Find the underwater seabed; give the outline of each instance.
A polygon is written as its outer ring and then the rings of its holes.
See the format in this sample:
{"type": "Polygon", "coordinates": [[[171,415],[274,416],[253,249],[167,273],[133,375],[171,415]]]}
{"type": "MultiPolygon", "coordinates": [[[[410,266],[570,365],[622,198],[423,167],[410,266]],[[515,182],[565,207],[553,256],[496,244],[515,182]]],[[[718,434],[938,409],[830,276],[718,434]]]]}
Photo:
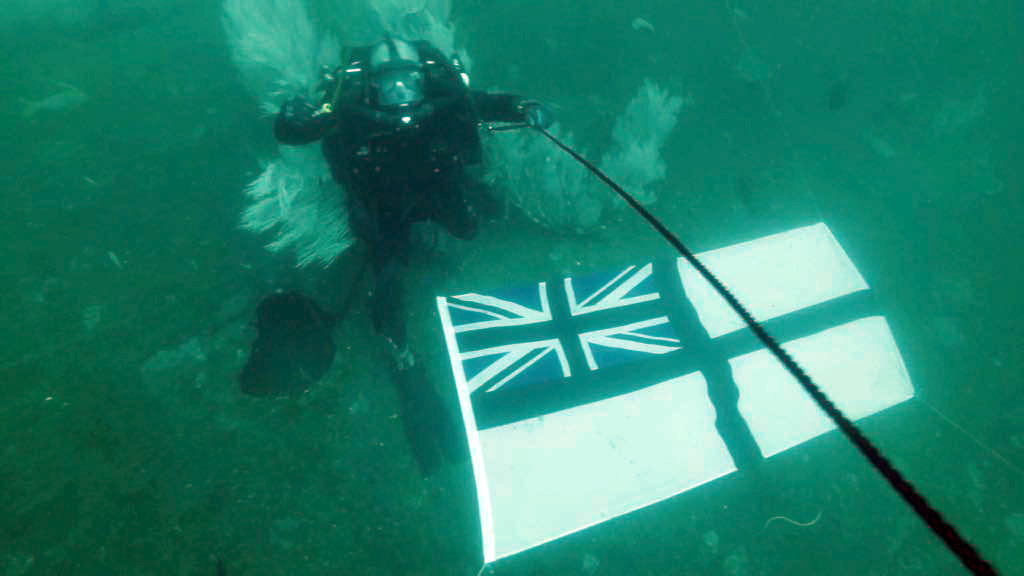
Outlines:
{"type": "MultiPolygon", "coordinates": [[[[250,293],[226,302],[207,328],[141,362],[141,388],[152,403],[152,430],[167,438],[169,450],[155,467],[175,516],[193,554],[189,566],[203,567],[206,541],[232,574],[316,574],[342,569],[349,573],[476,574],[479,554],[469,469],[452,467],[427,482],[420,479],[398,423],[385,350],[372,338],[364,304],[358,301],[339,329],[336,365],[321,383],[297,399],[255,400],[237,394],[237,378],[250,336],[247,314],[257,295],[250,293]]],[[[691,573],[737,575],[813,573],[910,575],[958,572],[957,563],[845,441],[833,432],[773,458],[754,473],[738,474],[487,567],[485,574],[556,573],[578,574],[691,573]]],[[[894,241],[859,211],[873,209],[869,198],[850,205],[853,187],[796,164],[758,177],[748,199],[730,208],[734,218],[747,212],[775,215],[813,191],[823,212],[893,312],[892,322],[925,402],[916,399],[863,421],[864,430],[976,544],[1010,574],[1024,547],[1024,517],[999,495],[1013,492],[1021,476],[968,436],[980,423],[962,420],[938,391],[949,385],[930,366],[944,366],[966,378],[971,368],[956,358],[973,355],[970,314],[980,312],[979,287],[965,278],[938,281],[923,300],[911,290],[898,290],[895,268],[904,266],[897,255],[863,253],[866,247],[894,241]]],[[[657,239],[635,240],[638,230],[628,220],[588,237],[557,236],[515,219],[495,221],[471,244],[448,239],[433,256],[413,263],[408,273],[411,339],[417,350],[441,350],[431,303],[433,295],[473,287],[503,286],[541,276],[604,268],[641,252],[657,252],[657,239]]],[[[439,353],[426,356],[431,377],[447,401],[454,403],[445,359],[439,353]]],[[[743,219],[719,236],[724,244],[743,235],[743,219]]],[[[1019,433],[997,447],[1009,456],[1024,440],[1019,433]]],[[[991,362],[985,373],[996,377],[1002,368],[991,362]]]]}
{"type": "MultiPolygon", "coordinates": [[[[169,529],[161,537],[176,543],[169,565],[198,572],[208,567],[210,553],[223,560],[230,573],[248,575],[345,573],[475,574],[479,555],[469,469],[451,468],[425,483],[419,476],[398,423],[385,350],[368,337],[369,321],[358,304],[339,331],[338,361],[323,382],[299,398],[251,399],[237,393],[237,378],[249,338],[246,313],[255,294],[228,301],[207,330],[153,355],[141,365],[138,391],[149,405],[141,414],[166,450],[148,457],[148,481],[161,486],[155,514],[168,514],[169,529]]],[[[957,572],[956,561],[939,549],[933,537],[839,435],[828,434],[770,460],[755,474],[738,474],[488,567],[484,574],[558,573],[577,574],[691,573],[737,575],[811,573],[912,575],[957,572]]],[[[1000,516],[997,494],[1014,486],[1015,475],[916,400],[865,420],[864,429],[984,550],[991,549],[1003,563],[1020,557],[1023,516],[1011,513],[991,528],[974,525],[983,512],[1000,516]],[[974,535],[991,531],[992,545],[974,535]]],[[[498,243],[486,238],[466,252],[485,252],[460,266],[437,264],[412,268],[409,283],[428,293],[459,285],[483,285],[496,280],[482,263],[498,243]]],[[[413,344],[425,350],[439,347],[428,305],[410,304],[413,344]]],[[[516,246],[534,268],[523,275],[554,267],[541,242],[516,246]]],[[[443,358],[428,355],[431,376],[442,391],[449,374],[443,358]]],[[[131,483],[114,489],[137,499],[150,488],[131,483]]],[[[92,539],[80,526],[71,532],[79,542],[92,539]]],[[[90,560],[83,566],[102,565],[102,560],[90,560]]],[[[463,255],[456,245],[450,256],[463,255]]],[[[581,250],[566,243],[564,251],[581,250]]]]}
{"type": "MultiPolygon", "coordinates": [[[[5,395],[0,422],[7,443],[0,464],[0,573],[12,576],[91,574],[213,574],[231,576],[362,574],[475,575],[480,569],[479,533],[470,470],[453,466],[424,482],[403,436],[385,348],[371,335],[364,286],[338,331],[336,363],[320,384],[296,398],[254,399],[239,394],[237,378],[252,339],[252,313],[263,291],[294,280],[253,278],[291,258],[234,254],[219,268],[208,240],[180,251],[130,252],[98,242],[77,246],[59,269],[40,268],[11,282],[4,301],[10,338],[3,351],[5,395]]],[[[984,147],[971,114],[985,103],[969,91],[920,113],[909,131],[890,118],[868,127],[885,137],[891,127],[893,157],[864,149],[872,161],[850,165],[805,154],[781,167],[687,175],[670,163],[651,209],[696,250],[708,249],[820,219],[827,221],[883,299],[921,398],[866,419],[863,429],[1004,574],[1024,573],[1024,498],[1019,463],[1024,460],[1020,387],[1019,253],[1004,231],[1016,229],[1020,205],[999,175],[998,154],[984,147]],[[917,138],[935,127],[932,142],[917,138]]],[[[963,573],[954,560],[838,434],[827,434],[770,460],[755,473],[735,475],[493,565],[484,574],[697,574],[747,576],[778,574],[918,575],[963,573]]],[[[638,254],[668,255],[660,240],[626,211],[587,235],[555,233],[516,216],[492,222],[473,243],[444,238],[410,266],[408,308],[413,346],[426,352],[431,381],[453,407],[449,370],[436,329],[434,295],[511,284],[633,262],[638,254]]],[[[76,200],[91,203],[111,183],[77,169],[86,145],[59,139],[50,151],[61,158],[49,178],[83,193],[76,200]]],[[[39,247],[55,239],[33,229],[27,240],[39,247]]],[[[81,102],[67,96],[51,105],[90,107],[94,99],[81,102]]]]}
{"type": "MultiPolygon", "coordinates": [[[[469,469],[451,468],[427,482],[420,479],[401,431],[385,351],[374,339],[360,298],[339,329],[336,363],[324,381],[299,398],[256,401],[236,394],[237,378],[251,334],[245,312],[255,304],[255,293],[230,301],[200,333],[192,332],[141,364],[141,387],[153,401],[153,429],[170,439],[161,476],[177,523],[191,553],[179,566],[202,568],[214,553],[233,575],[316,574],[342,569],[351,574],[407,573],[472,575],[479,571],[479,546],[469,469]]],[[[976,337],[969,315],[982,307],[976,284],[964,278],[941,279],[920,291],[906,280],[905,254],[887,248],[928,243],[927,224],[905,216],[928,187],[901,187],[890,166],[846,180],[850,168],[806,159],[741,175],[723,172],[709,176],[698,191],[670,172],[652,209],[699,250],[719,246],[822,218],[830,224],[880,295],[889,294],[897,340],[907,348],[913,375],[929,405],[916,400],[865,420],[864,429],[988,556],[1008,569],[1016,567],[1023,550],[1021,507],[1000,503],[1019,481],[1017,472],[972,440],[975,422],[962,420],[946,398],[930,392],[956,387],[934,367],[952,364],[950,373],[971,380],[971,364],[957,359],[976,337]]],[[[738,575],[807,573],[911,575],[958,572],[957,563],[841,437],[830,433],[767,462],[756,474],[738,474],[485,568],[484,574],[556,573],[577,574],[696,573],[738,575]]],[[[659,240],[628,213],[587,235],[555,233],[513,214],[490,223],[472,243],[444,238],[433,257],[414,261],[408,272],[410,335],[415,349],[437,351],[425,357],[434,385],[455,405],[433,311],[433,295],[455,291],[509,285],[551,275],[584,272],[632,261],[637,253],[666,254],[659,240]]],[[[996,377],[1010,360],[1001,354],[992,357],[983,374],[996,377]]],[[[1021,447],[1020,434],[994,448],[1000,455],[1021,447]]],[[[916,164],[904,174],[920,174],[916,164]]]]}
{"type": "MultiPolygon", "coordinates": [[[[173,302],[137,318],[83,304],[80,344],[54,352],[64,358],[96,352],[95,368],[81,361],[73,371],[48,368],[50,356],[21,364],[15,373],[51,391],[49,400],[34,386],[11,390],[3,425],[19,430],[19,444],[4,462],[6,501],[22,527],[1,560],[8,574],[106,573],[126,569],[138,574],[209,573],[219,558],[229,575],[266,576],[285,574],[477,574],[480,555],[470,470],[452,467],[425,483],[419,476],[399,423],[386,350],[374,339],[361,297],[338,329],[336,363],[323,382],[298,398],[252,399],[237,393],[237,377],[252,337],[250,316],[260,294],[214,274],[202,275],[219,301],[201,324],[177,320],[173,302]],[[176,336],[158,345],[130,341],[134,324],[156,322],[176,336]],[[75,395],[74,382],[95,377],[93,370],[111,380],[102,394],[75,395]],[[42,491],[32,480],[57,473],[75,479],[42,491]],[[71,440],[52,440],[43,430],[64,429],[71,440]],[[107,376],[106,364],[122,368],[107,376]]],[[[964,430],[954,427],[918,399],[865,420],[864,429],[922,489],[1008,575],[1020,570],[1024,544],[1020,475],[965,434],[973,434],[1010,461],[1024,449],[1018,424],[1024,415],[1015,403],[994,401],[986,383],[1006,381],[1020,363],[996,336],[1000,324],[988,302],[987,274],[962,266],[973,254],[958,255],[942,278],[924,279],[932,260],[908,268],[902,246],[927,243],[931,231],[925,223],[906,216],[916,203],[894,180],[891,189],[864,188],[842,177],[849,167],[805,162],[753,175],[745,201],[733,178],[721,177],[692,213],[671,211],[674,190],[685,190],[670,174],[653,207],[683,238],[712,247],[740,240],[763,217],[781,228],[791,226],[793,209],[824,216],[891,309],[895,333],[923,398],[964,430]],[[945,390],[957,390],[975,405],[963,404],[945,390]],[[819,207],[808,209],[810,193],[819,207]]],[[[485,574],[599,574],[690,573],[741,576],[802,573],[919,575],[960,573],[955,561],[838,434],[828,434],[767,462],[756,474],[736,475],[490,566],[485,574]]],[[[472,242],[446,241],[440,254],[414,262],[408,274],[410,329],[414,347],[427,351],[430,377],[448,402],[455,404],[433,312],[434,294],[497,286],[634,261],[636,253],[658,253],[661,241],[627,218],[591,236],[561,236],[516,219],[497,220],[472,242]]],[[[25,284],[26,309],[47,310],[60,286],[25,284]]],[[[89,261],[118,270],[108,254],[98,253],[89,261]]],[[[121,264],[129,271],[138,264],[121,255],[121,264]]]]}
{"type": "MultiPolygon", "coordinates": [[[[39,339],[61,340],[60,347],[14,368],[2,425],[18,440],[2,462],[5,510],[17,523],[5,527],[11,545],[1,551],[0,564],[8,575],[122,573],[147,575],[212,573],[219,558],[229,576],[344,574],[476,574],[479,569],[479,537],[469,469],[450,468],[425,483],[419,476],[399,423],[386,352],[373,337],[361,298],[338,329],[336,363],[322,383],[300,398],[252,399],[237,393],[237,376],[251,340],[251,314],[260,293],[206,271],[188,280],[209,285],[216,304],[202,323],[182,319],[175,303],[131,314],[99,299],[58,299],[67,289],[58,278],[21,282],[25,321],[47,328],[65,313],[72,319],[57,335],[40,328],[39,339]],[[157,343],[139,336],[140,326],[157,324],[173,337],[157,343]],[[37,478],[66,479],[41,488],[37,478]],[[75,389],[92,382],[87,395],[75,389]]],[[[1014,302],[1004,293],[992,296],[991,253],[965,246],[961,238],[980,236],[973,224],[1010,204],[1003,195],[978,192],[999,180],[985,154],[958,157],[953,140],[926,147],[912,163],[878,164],[875,172],[805,159],[780,167],[754,171],[743,185],[736,174],[717,172],[696,190],[671,167],[651,208],[698,250],[720,246],[824,216],[878,292],[891,295],[894,329],[924,399],[964,430],[955,427],[917,400],[866,420],[864,429],[1006,575],[1024,571],[1024,518],[1020,475],[965,434],[972,434],[1012,463],[1024,453],[1019,402],[994,388],[1021,373],[1007,308],[991,302],[1014,302]]],[[[769,574],[959,574],[961,569],[840,436],[829,434],[779,456],[754,475],[737,475],[496,564],[484,574],[704,574],[738,576],[769,574]]],[[[493,222],[474,242],[444,241],[442,254],[414,262],[408,277],[412,345],[438,354],[426,357],[433,383],[454,406],[433,312],[434,294],[496,286],[632,262],[637,254],[665,254],[658,239],[628,213],[585,236],[556,234],[517,217],[493,222]]],[[[74,264],[128,275],[141,264],[129,256],[89,247],[74,264]]]]}

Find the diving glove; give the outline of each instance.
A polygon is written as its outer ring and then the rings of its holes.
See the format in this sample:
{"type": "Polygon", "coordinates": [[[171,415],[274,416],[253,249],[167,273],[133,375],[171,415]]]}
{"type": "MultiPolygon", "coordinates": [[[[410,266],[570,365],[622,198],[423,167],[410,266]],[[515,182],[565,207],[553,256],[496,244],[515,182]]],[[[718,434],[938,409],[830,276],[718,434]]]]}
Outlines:
{"type": "Polygon", "coordinates": [[[539,101],[535,100],[526,100],[521,103],[520,108],[524,111],[526,124],[531,127],[547,129],[553,124],[554,118],[549,108],[539,101]]]}
{"type": "Polygon", "coordinates": [[[305,122],[310,120],[317,111],[317,109],[300,96],[296,96],[282,103],[279,114],[284,120],[291,122],[305,122]]]}

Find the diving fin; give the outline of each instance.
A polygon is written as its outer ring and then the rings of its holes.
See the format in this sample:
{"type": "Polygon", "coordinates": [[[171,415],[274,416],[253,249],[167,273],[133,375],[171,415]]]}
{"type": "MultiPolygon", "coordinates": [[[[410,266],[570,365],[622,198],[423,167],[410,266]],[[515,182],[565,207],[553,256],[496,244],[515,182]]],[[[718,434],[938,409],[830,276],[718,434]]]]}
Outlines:
{"type": "Polygon", "coordinates": [[[259,396],[284,395],[303,391],[320,380],[328,372],[336,352],[332,333],[338,317],[320,308],[310,297],[294,291],[278,291],[264,298],[257,307],[257,338],[253,343],[249,358],[240,376],[241,391],[245,394],[259,396]]]}
{"type": "Polygon", "coordinates": [[[452,463],[464,462],[468,460],[468,447],[456,421],[431,383],[419,362],[395,373],[400,406],[400,413],[406,437],[414,457],[421,472],[424,477],[433,475],[445,461],[452,463]]]}

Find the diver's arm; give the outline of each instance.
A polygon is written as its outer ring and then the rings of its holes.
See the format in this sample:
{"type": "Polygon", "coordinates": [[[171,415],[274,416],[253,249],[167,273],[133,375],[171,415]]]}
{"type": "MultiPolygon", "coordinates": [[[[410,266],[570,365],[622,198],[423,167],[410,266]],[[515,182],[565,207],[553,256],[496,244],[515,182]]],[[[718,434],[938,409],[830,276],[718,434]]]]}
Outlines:
{"type": "Polygon", "coordinates": [[[504,122],[525,123],[547,128],[553,123],[553,117],[548,108],[536,100],[528,100],[518,95],[505,93],[491,93],[472,91],[472,95],[481,120],[485,122],[504,122]]]}
{"type": "Polygon", "coordinates": [[[490,93],[479,91],[472,91],[471,94],[482,121],[487,122],[525,122],[525,111],[519,106],[524,100],[520,95],[504,93],[490,93]]]}
{"type": "Polygon", "coordinates": [[[274,135],[278,142],[288,145],[303,145],[321,139],[335,129],[337,125],[337,117],[327,105],[316,108],[298,96],[283,103],[274,123],[274,135]]]}

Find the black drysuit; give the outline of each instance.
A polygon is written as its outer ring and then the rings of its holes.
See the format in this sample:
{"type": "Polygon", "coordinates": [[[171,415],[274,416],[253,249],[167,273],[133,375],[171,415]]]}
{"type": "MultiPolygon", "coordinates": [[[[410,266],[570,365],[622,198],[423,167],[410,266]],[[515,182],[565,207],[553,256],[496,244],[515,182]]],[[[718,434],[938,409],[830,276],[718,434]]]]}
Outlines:
{"type": "MultiPolygon", "coordinates": [[[[402,109],[380,111],[370,107],[369,81],[361,75],[344,77],[336,95],[330,92],[324,101],[333,98],[333,106],[316,108],[298,98],[283,105],[275,123],[275,137],[283,144],[300,145],[319,140],[333,176],[346,189],[351,227],[370,245],[375,284],[371,306],[374,326],[398,348],[406,347],[400,271],[412,223],[429,219],[437,222],[456,238],[471,238],[476,234],[477,220],[467,201],[467,188],[473,185],[464,168],[483,161],[477,122],[522,122],[526,119],[521,96],[469,91],[450,62],[427,42],[416,42],[424,75],[424,101],[404,113],[402,109]]],[[[365,70],[367,48],[354,49],[346,70],[365,70]]]]}

